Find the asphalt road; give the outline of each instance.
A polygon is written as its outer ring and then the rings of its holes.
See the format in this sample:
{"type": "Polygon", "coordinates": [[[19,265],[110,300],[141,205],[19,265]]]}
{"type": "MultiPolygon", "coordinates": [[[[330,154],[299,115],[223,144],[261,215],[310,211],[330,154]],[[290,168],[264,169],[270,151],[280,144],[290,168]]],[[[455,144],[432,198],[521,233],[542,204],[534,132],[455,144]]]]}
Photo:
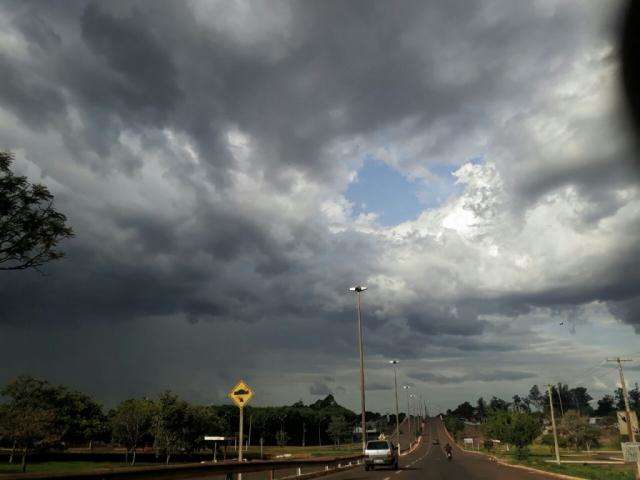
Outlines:
{"type": "MultiPolygon", "coordinates": [[[[400,439],[400,443],[402,451],[409,448],[410,432],[408,420],[406,417],[400,424],[400,432],[401,430],[400,439]]],[[[388,438],[391,441],[395,444],[397,443],[396,436],[396,431],[394,427],[391,433],[388,438]]],[[[416,427],[412,425],[412,430],[416,427]]],[[[416,421],[415,417],[412,421],[416,421]]]]}
{"type": "Polygon", "coordinates": [[[488,460],[486,456],[465,452],[455,447],[452,462],[446,459],[443,448],[448,440],[439,419],[430,419],[427,425],[426,434],[420,447],[411,454],[400,458],[401,469],[397,471],[382,469],[371,471],[365,471],[361,467],[325,477],[329,480],[540,480],[549,478],[548,476],[530,473],[523,470],[511,468],[488,460]],[[438,438],[441,445],[433,445],[433,438],[438,438]]]}

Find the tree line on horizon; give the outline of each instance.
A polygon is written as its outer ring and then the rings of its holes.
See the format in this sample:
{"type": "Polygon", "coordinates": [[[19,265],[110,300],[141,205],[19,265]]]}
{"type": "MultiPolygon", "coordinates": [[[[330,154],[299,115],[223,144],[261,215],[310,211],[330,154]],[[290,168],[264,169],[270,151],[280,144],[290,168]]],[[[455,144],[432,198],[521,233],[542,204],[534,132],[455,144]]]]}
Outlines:
{"type": "MultiPolygon", "coordinates": [[[[540,389],[539,385],[533,385],[526,396],[514,395],[511,402],[495,396],[487,401],[481,396],[476,402],[475,406],[467,401],[460,404],[454,409],[447,409],[446,415],[460,418],[470,421],[482,422],[489,411],[510,410],[529,412],[538,411],[548,415],[550,410],[548,392],[546,388],[540,389]]],[[[560,383],[551,387],[551,396],[554,409],[558,414],[564,411],[576,411],[582,415],[601,417],[613,416],[616,411],[625,409],[623,394],[621,388],[617,388],[612,394],[606,394],[597,401],[595,407],[591,403],[595,400],[588,392],[588,388],[581,386],[571,388],[566,384],[560,383]]],[[[636,382],[633,389],[628,389],[630,408],[640,416],[640,388],[636,382]]]]}
{"type": "MultiPolygon", "coordinates": [[[[26,471],[27,459],[30,452],[74,446],[85,446],[91,451],[96,443],[118,445],[125,449],[125,461],[135,465],[137,451],[142,447],[152,447],[158,459],[169,463],[173,454],[180,453],[190,455],[213,446],[204,441],[205,434],[237,438],[238,420],[238,408],[232,405],[198,405],[187,402],[171,391],[166,391],[153,398],[149,397],[126,399],[113,408],[107,410],[92,397],[61,385],[54,385],[44,380],[24,375],[9,382],[0,391],[5,403],[0,403],[0,445],[10,449],[9,462],[13,463],[16,456],[21,455],[22,470],[26,471]]],[[[245,443],[271,445],[338,445],[352,438],[353,428],[359,421],[359,415],[337,403],[333,395],[329,395],[306,406],[301,400],[289,406],[267,407],[245,406],[245,443]]],[[[366,412],[367,421],[385,425],[396,420],[373,412],[366,412]]]]}
{"type": "MultiPolygon", "coordinates": [[[[544,426],[548,421],[552,403],[556,418],[559,443],[561,447],[586,448],[597,446],[600,438],[600,429],[589,422],[590,417],[604,417],[606,426],[616,422],[616,411],[625,409],[624,397],[620,387],[611,394],[606,394],[596,402],[596,406],[591,405],[594,399],[588,392],[587,388],[580,386],[571,388],[566,384],[560,383],[551,387],[551,403],[547,388],[541,390],[538,385],[533,385],[526,396],[514,395],[510,402],[495,396],[487,401],[481,396],[474,405],[467,401],[463,402],[454,409],[448,409],[444,416],[445,427],[456,437],[464,431],[466,422],[480,423],[482,431],[487,438],[483,446],[489,450],[493,448],[492,438],[516,446],[516,455],[524,459],[528,454],[528,446],[536,439],[553,449],[553,436],[549,434],[542,435],[544,426]]],[[[629,392],[630,408],[640,416],[640,390],[637,383],[629,392]]]]}

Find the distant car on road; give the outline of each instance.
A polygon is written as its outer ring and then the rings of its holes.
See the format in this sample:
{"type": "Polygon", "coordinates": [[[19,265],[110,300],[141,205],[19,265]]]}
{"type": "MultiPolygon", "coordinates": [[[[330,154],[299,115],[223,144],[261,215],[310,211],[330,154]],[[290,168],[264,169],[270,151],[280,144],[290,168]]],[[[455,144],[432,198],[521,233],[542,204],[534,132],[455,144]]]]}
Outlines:
{"type": "Polygon", "coordinates": [[[375,468],[375,466],[390,466],[397,471],[399,467],[398,454],[396,447],[390,442],[385,440],[368,441],[365,448],[365,470],[371,470],[375,468]]]}

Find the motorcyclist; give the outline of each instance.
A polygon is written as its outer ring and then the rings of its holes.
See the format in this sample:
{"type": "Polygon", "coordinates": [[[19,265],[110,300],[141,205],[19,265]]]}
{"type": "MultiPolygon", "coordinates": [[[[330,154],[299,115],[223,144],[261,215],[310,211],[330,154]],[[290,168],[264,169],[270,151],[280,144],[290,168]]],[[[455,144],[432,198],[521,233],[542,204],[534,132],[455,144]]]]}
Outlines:
{"type": "Polygon", "coordinates": [[[452,458],[452,454],[453,450],[451,445],[447,442],[447,443],[444,448],[447,458],[450,459],[452,458]]]}

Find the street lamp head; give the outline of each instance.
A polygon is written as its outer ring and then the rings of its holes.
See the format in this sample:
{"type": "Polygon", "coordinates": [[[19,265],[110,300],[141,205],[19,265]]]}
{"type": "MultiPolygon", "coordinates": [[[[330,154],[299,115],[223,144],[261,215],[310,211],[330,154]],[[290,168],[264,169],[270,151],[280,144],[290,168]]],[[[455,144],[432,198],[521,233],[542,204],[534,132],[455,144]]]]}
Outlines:
{"type": "Polygon", "coordinates": [[[358,293],[362,292],[368,289],[367,288],[366,286],[355,285],[357,286],[351,287],[349,289],[350,291],[358,293]]]}
{"type": "Polygon", "coordinates": [[[408,385],[403,385],[402,389],[403,387],[403,389],[407,390],[411,387],[408,385]]]}
{"type": "Polygon", "coordinates": [[[395,365],[399,363],[399,361],[397,360],[390,360],[389,363],[395,365]]]}

